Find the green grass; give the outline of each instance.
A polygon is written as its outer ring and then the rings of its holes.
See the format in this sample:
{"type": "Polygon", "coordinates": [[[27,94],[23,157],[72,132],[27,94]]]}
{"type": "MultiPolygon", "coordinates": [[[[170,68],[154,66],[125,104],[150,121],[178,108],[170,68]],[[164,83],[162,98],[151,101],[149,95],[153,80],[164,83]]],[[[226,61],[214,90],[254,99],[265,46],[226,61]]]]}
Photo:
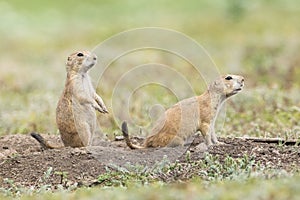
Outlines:
{"type": "Polygon", "coordinates": [[[226,199],[251,194],[250,199],[255,199],[255,196],[267,197],[276,193],[276,188],[284,192],[273,198],[279,199],[288,195],[294,196],[298,194],[297,187],[299,186],[293,184],[299,180],[296,171],[294,175],[283,170],[277,169],[272,169],[272,167],[264,167],[254,161],[254,159],[247,156],[240,158],[234,158],[227,156],[221,163],[217,156],[207,154],[202,160],[196,161],[190,161],[187,156],[187,162],[183,163],[177,162],[173,163],[163,160],[151,168],[139,165],[128,165],[124,168],[120,167],[107,168],[105,173],[99,175],[98,179],[93,183],[93,187],[84,187],[78,188],[78,185],[72,184],[68,181],[68,174],[63,172],[53,172],[51,166],[38,181],[44,184],[36,189],[33,185],[31,188],[25,188],[17,185],[11,180],[7,179],[3,180],[10,185],[9,189],[0,188],[0,196],[4,199],[14,198],[25,199],[29,198],[48,199],[61,199],[63,195],[68,198],[92,198],[101,197],[107,199],[129,199],[135,196],[134,199],[139,199],[148,192],[146,199],[158,198],[161,199],[176,197],[179,199],[184,199],[193,193],[192,197],[196,199],[219,198],[226,199]],[[61,177],[61,184],[55,186],[48,183],[48,180],[52,173],[61,177]],[[280,180],[282,184],[278,188],[280,180]],[[202,194],[200,198],[197,194],[202,194]]]}
{"type": "Polygon", "coordinates": [[[74,196],[77,197],[97,198],[112,199],[188,199],[238,199],[245,198],[252,199],[256,199],[260,198],[265,199],[297,199],[299,192],[299,186],[297,186],[297,181],[299,181],[299,177],[296,178],[279,180],[269,180],[251,179],[246,183],[242,181],[228,181],[220,182],[207,186],[200,181],[196,181],[188,183],[185,183],[168,186],[163,186],[157,185],[141,188],[133,188],[126,190],[120,188],[111,190],[91,189],[87,195],[86,190],[76,192],[74,196]]]}
{"type": "MultiPolygon", "coordinates": [[[[40,194],[33,195],[27,194],[21,196],[20,199],[24,200],[27,199],[97,199],[150,199],[218,199],[279,199],[298,199],[299,195],[299,183],[300,179],[297,175],[296,177],[283,178],[279,179],[269,179],[251,178],[246,181],[242,180],[228,181],[221,181],[211,184],[207,184],[200,180],[195,180],[183,183],[166,185],[159,183],[152,184],[144,187],[139,186],[127,188],[117,187],[119,188],[82,188],[72,192],[63,191],[54,193],[48,192],[44,192],[40,194]]],[[[14,199],[8,197],[0,196],[3,199],[14,199]]]]}

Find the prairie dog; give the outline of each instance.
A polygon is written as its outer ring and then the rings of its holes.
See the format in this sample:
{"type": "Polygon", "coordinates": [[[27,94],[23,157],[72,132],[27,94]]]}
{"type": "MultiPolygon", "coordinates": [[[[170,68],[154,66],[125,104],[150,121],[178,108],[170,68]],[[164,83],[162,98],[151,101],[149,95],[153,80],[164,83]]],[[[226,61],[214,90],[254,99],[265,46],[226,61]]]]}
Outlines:
{"type": "Polygon", "coordinates": [[[138,149],[152,147],[163,147],[168,146],[172,147],[177,146],[182,146],[188,138],[198,131],[200,131],[204,138],[207,146],[220,143],[217,138],[214,129],[215,121],[218,113],[222,105],[225,100],[241,91],[244,85],[244,79],[242,76],[234,75],[223,75],[210,84],[207,91],[205,91],[202,95],[182,100],[165,111],[164,115],[159,118],[155,124],[150,135],[145,140],[144,144],[141,146],[132,144],[129,138],[127,123],[125,122],[122,123],[122,131],[127,145],[132,149],[138,149]]]}
{"type": "MultiPolygon", "coordinates": [[[[97,56],[87,51],[78,51],[70,55],[67,60],[66,65],[67,76],[64,89],[57,105],[56,112],[56,121],[64,146],[77,147],[84,147],[91,144],[93,135],[95,131],[97,123],[96,118],[96,110],[102,113],[109,113],[102,99],[95,91],[92,85],[88,72],[97,62],[97,56]]],[[[30,134],[45,148],[60,148],[51,145],[41,137],[43,136],[36,133],[30,134]]]]}

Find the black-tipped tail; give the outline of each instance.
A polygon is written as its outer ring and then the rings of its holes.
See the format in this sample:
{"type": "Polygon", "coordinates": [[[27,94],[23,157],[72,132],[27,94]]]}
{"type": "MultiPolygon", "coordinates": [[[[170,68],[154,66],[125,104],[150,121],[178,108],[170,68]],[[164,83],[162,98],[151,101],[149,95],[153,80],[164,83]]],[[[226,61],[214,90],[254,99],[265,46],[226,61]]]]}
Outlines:
{"type": "Polygon", "coordinates": [[[144,147],[132,144],[129,138],[128,128],[127,123],[125,120],[122,124],[122,132],[126,143],[128,147],[130,147],[132,149],[140,149],[144,148],[144,147]]]}
{"type": "Polygon", "coordinates": [[[126,138],[127,137],[128,138],[129,137],[128,130],[127,122],[125,120],[122,124],[122,132],[124,137],[126,138]]]}
{"type": "Polygon", "coordinates": [[[39,134],[34,132],[33,131],[30,135],[39,142],[42,147],[42,148],[47,149],[51,149],[55,148],[51,146],[51,144],[50,146],[46,140],[45,142],[45,139],[39,134]]]}

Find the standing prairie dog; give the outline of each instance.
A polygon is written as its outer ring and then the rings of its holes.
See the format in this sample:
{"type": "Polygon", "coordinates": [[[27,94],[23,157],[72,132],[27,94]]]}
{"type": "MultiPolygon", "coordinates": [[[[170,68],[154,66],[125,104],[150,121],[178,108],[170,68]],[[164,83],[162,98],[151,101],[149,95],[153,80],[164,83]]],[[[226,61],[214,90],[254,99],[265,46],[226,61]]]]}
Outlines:
{"type": "MultiPolygon", "coordinates": [[[[88,72],[97,62],[97,56],[87,51],[80,51],[71,54],[68,58],[66,63],[67,79],[66,77],[65,87],[57,105],[56,112],[56,121],[64,146],[77,147],[84,147],[91,144],[93,135],[95,131],[97,123],[96,118],[96,110],[102,113],[108,113],[107,109],[102,99],[95,91],[92,85],[88,72]]],[[[30,134],[45,148],[60,148],[51,145],[40,135],[36,133],[30,134]]]]}
{"type": "Polygon", "coordinates": [[[151,134],[145,140],[144,144],[141,146],[132,144],[129,138],[127,125],[126,121],[122,123],[122,131],[127,145],[132,149],[138,149],[152,147],[163,147],[167,146],[171,147],[184,145],[185,141],[199,130],[204,137],[207,146],[220,143],[217,138],[214,129],[214,127],[217,115],[222,105],[225,100],[241,91],[244,85],[244,79],[242,76],[234,75],[224,75],[226,76],[221,76],[216,80],[210,84],[208,90],[201,95],[183,100],[179,102],[165,111],[164,115],[159,118],[155,124],[151,134]]]}

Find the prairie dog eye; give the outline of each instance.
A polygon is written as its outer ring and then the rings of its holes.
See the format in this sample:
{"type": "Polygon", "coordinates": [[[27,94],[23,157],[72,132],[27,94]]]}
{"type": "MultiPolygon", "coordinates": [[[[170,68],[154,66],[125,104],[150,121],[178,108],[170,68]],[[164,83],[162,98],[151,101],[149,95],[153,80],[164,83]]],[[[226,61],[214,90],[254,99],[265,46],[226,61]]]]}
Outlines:
{"type": "Polygon", "coordinates": [[[224,79],[228,80],[232,80],[232,77],[230,76],[228,76],[224,79]]]}
{"type": "Polygon", "coordinates": [[[79,57],[83,57],[85,55],[82,53],[78,53],[77,56],[79,57]]]}

